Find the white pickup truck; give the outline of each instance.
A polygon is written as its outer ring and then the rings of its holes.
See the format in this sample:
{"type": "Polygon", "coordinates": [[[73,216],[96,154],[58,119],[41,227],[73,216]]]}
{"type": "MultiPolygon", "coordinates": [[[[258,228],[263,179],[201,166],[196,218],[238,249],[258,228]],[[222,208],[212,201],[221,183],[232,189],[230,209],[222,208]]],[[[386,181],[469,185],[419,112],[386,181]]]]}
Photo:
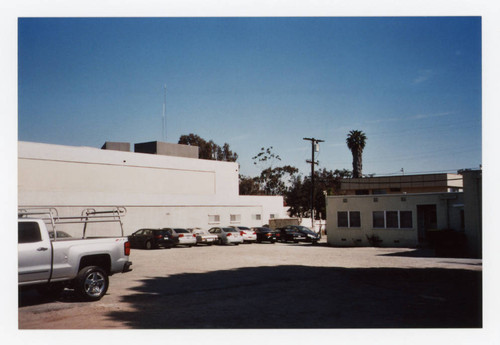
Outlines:
{"type": "Polygon", "coordinates": [[[56,296],[66,287],[72,288],[78,296],[84,300],[93,301],[101,299],[106,293],[109,283],[108,277],[115,273],[129,272],[133,263],[129,261],[130,247],[127,237],[123,237],[123,228],[120,215],[124,213],[124,208],[116,208],[110,211],[96,211],[92,209],[85,209],[80,216],[72,217],[58,217],[56,209],[36,210],[19,210],[18,229],[18,283],[20,288],[31,287],[36,287],[40,293],[56,296]],[[90,237],[86,235],[87,226],[92,223],[108,223],[111,222],[118,223],[121,228],[121,237],[90,237]],[[59,229],[61,224],[83,224],[83,234],[80,238],[69,236],[66,232],[59,229]]]}

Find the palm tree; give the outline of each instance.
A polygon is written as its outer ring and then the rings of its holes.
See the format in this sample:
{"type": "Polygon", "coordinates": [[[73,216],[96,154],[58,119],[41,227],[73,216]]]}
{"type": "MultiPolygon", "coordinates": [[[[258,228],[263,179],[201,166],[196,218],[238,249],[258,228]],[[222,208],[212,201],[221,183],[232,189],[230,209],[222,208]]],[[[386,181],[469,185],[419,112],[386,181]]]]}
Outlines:
{"type": "Polygon", "coordinates": [[[356,130],[351,130],[348,135],[346,141],[348,147],[351,151],[353,156],[353,177],[356,178],[362,177],[362,155],[365,145],[367,137],[362,131],[356,130]]]}

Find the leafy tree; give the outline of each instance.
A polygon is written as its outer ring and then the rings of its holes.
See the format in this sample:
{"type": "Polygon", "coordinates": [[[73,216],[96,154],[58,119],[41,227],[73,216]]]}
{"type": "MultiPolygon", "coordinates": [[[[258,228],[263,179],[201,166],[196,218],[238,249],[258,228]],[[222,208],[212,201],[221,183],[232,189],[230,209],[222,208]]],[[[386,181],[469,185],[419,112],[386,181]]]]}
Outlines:
{"type": "Polygon", "coordinates": [[[269,168],[263,170],[258,180],[260,185],[260,188],[263,193],[267,195],[285,195],[289,188],[291,184],[290,182],[293,181],[293,177],[298,171],[298,169],[289,165],[281,167],[269,168]]]}
{"type": "Polygon", "coordinates": [[[362,131],[356,130],[351,130],[348,135],[346,141],[348,147],[351,151],[353,156],[353,177],[356,178],[362,177],[362,155],[366,142],[367,137],[362,131]]]}
{"type": "Polygon", "coordinates": [[[272,146],[267,148],[262,147],[261,150],[256,156],[252,157],[252,160],[254,160],[254,165],[256,165],[260,163],[268,163],[272,167],[273,163],[277,160],[281,161],[281,157],[273,152],[272,151],[273,147],[272,146]]]}
{"type": "MultiPolygon", "coordinates": [[[[346,169],[331,171],[324,168],[315,172],[315,188],[318,192],[314,195],[314,205],[316,218],[326,219],[325,193],[328,195],[336,195],[341,194],[340,187],[340,179],[351,177],[351,172],[346,169]]],[[[286,205],[290,207],[290,212],[292,216],[305,217],[310,217],[310,202],[311,180],[310,176],[305,177],[304,179],[299,175],[294,178],[291,186],[285,196],[286,205]]]]}
{"type": "Polygon", "coordinates": [[[256,156],[252,157],[255,165],[261,165],[261,174],[257,177],[253,177],[240,176],[240,194],[245,195],[253,194],[276,195],[284,195],[289,189],[291,187],[294,176],[298,173],[298,169],[289,165],[277,167],[273,167],[274,162],[282,160],[279,156],[272,151],[273,147],[266,148],[262,147],[260,151],[256,156]]]}
{"type": "Polygon", "coordinates": [[[199,158],[204,159],[214,160],[235,162],[238,157],[237,153],[231,151],[228,143],[224,143],[222,147],[214,143],[213,140],[207,141],[199,136],[192,133],[188,135],[182,135],[177,143],[181,144],[190,145],[199,147],[199,158]]]}
{"type": "Polygon", "coordinates": [[[258,195],[263,194],[263,193],[260,188],[259,178],[257,177],[248,177],[240,174],[239,179],[239,194],[242,195],[258,195]]]}

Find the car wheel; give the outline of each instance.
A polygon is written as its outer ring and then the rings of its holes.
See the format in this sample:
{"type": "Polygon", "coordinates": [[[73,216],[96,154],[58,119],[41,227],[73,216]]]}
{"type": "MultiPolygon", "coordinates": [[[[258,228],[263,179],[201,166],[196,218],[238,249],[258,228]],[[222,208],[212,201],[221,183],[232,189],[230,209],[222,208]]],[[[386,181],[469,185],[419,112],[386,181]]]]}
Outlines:
{"type": "Polygon", "coordinates": [[[272,240],[274,241],[271,241],[272,244],[275,244],[276,241],[272,240]]]}
{"type": "Polygon", "coordinates": [[[145,249],[152,249],[152,245],[151,240],[150,242],[149,240],[145,242],[145,249]]]}
{"type": "Polygon", "coordinates": [[[77,295],[87,301],[95,301],[99,300],[106,294],[109,284],[108,274],[101,268],[97,266],[87,266],[80,270],[76,279],[75,291],[77,295]]]}

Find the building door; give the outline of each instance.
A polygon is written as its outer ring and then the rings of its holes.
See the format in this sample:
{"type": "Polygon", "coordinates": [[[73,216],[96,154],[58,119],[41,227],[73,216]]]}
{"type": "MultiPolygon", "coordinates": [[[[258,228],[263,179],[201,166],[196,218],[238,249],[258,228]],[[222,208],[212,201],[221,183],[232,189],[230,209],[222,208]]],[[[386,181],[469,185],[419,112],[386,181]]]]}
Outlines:
{"type": "Polygon", "coordinates": [[[427,232],[432,229],[437,229],[437,216],[436,205],[434,204],[432,205],[417,205],[417,220],[418,236],[418,240],[420,244],[427,242],[427,232]]]}

